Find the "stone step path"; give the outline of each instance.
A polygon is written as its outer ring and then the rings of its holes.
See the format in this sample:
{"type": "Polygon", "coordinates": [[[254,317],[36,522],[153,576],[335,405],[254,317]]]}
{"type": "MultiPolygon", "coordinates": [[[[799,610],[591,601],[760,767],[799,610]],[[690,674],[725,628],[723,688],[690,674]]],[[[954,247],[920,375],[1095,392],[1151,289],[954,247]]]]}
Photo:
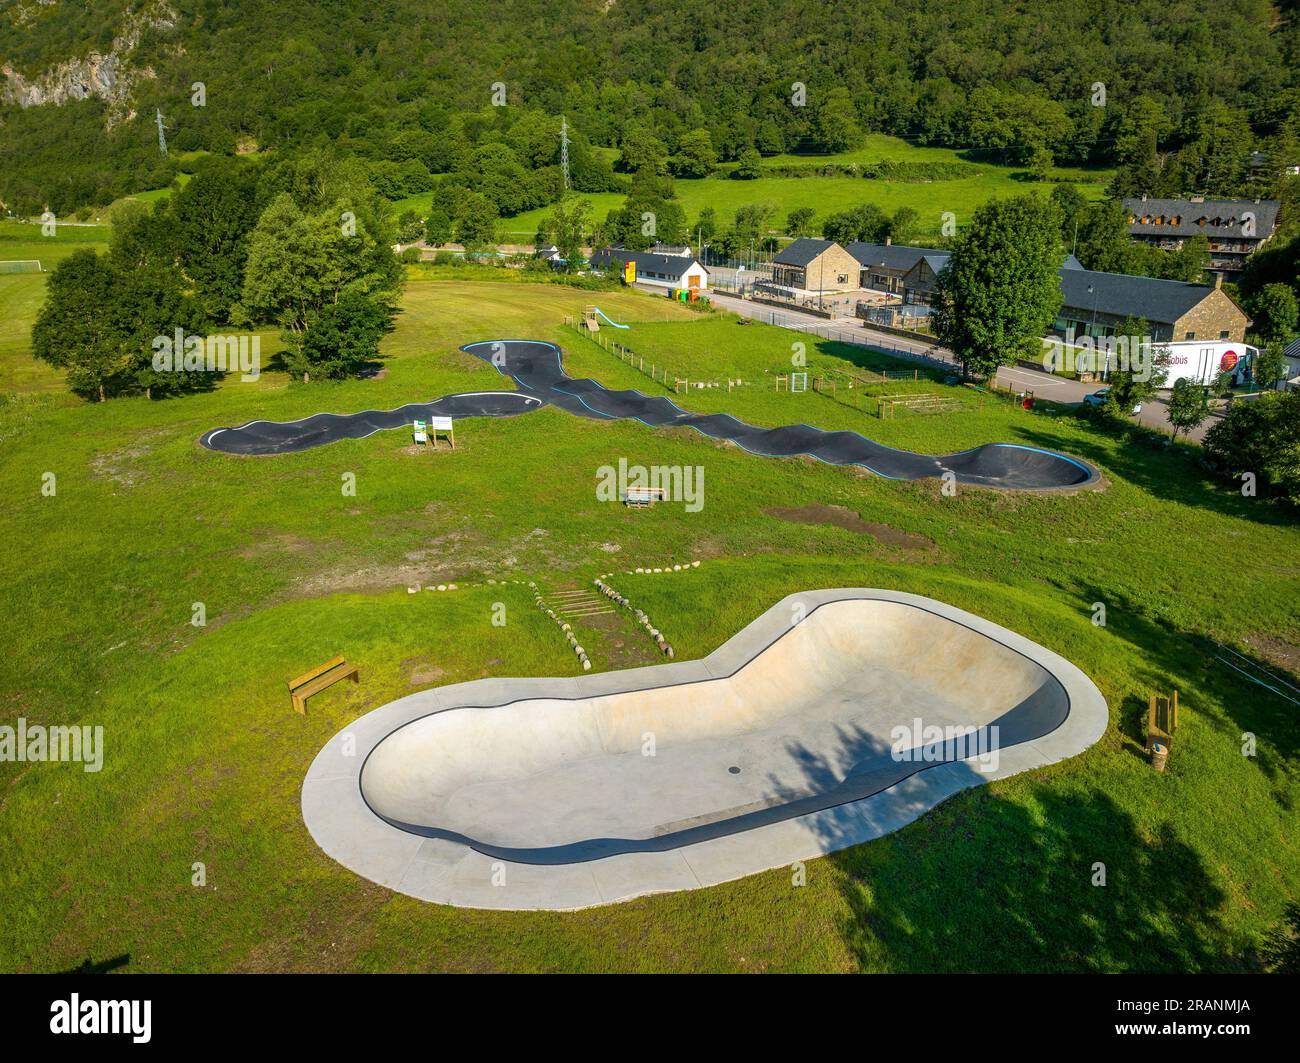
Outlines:
{"type": "Polygon", "coordinates": [[[604,597],[587,590],[554,591],[547,596],[559,613],[570,618],[600,615],[615,611],[604,597]]]}

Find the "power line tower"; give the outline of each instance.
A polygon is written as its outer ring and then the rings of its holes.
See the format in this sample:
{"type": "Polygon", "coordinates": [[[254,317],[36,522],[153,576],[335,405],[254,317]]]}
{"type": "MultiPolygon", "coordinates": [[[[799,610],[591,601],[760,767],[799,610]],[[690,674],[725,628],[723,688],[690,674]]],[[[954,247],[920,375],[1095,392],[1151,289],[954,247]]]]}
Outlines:
{"type": "Polygon", "coordinates": [[[160,109],[156,109],[156,121],[160,151],[164,156],[168,154],[165,134],[165,130],[163,118],[160,109]]]}
{"type": "Polygon", "coordinates": [[[562,121],[560,134],[561,142],[561,164],[563,176],[564,187],[567,191],[570,186],[569,153],[569,142],[567,121],[562,115],[562,121]]]}

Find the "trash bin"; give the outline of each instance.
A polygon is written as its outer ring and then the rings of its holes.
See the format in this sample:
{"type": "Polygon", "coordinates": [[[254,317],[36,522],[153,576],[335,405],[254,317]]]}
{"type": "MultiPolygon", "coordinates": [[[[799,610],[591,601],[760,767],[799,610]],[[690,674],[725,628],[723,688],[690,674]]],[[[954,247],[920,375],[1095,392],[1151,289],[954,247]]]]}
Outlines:
{"type": "Polygon", "coordinates": [[[1163,743],[1157,741],[1152,744],[1151,753],[1151,763],[1154,769],[1158,772],[1163,772],[1166,766],[1168,753],[1168,747],[1163,743]]]}

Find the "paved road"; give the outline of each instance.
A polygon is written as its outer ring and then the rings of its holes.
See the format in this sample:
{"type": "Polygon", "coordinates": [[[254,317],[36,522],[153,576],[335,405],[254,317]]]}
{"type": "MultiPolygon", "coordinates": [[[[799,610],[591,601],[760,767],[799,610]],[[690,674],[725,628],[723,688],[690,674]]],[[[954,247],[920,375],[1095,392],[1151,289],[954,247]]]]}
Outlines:
{"type": "MultiPolygon", "coordinates": [[[[927,363],[955,368],[956,364],[951,352],[939,346],[863,326],[860,320],[853,318],[827,319],[814,314],[756,303],[714,290],[709,293],[715,304],[744,316],[794,330],[808,332],[827,338],[866,345],[905,357],[923,360],[927,363]]],[[[1085,383],[1018,366],[999,368],[996,379],[999,386],[1017,391],[1031,390],[1037,397],[1063,404],[1078,403],[1102,385],[1095,383],[1085,383]]],[[[1167,414],[1167,396],[1158,395],[1146,403],[1136,420],[1147,426],[1170,430],[1167,414]]],[[[1222,414],[1216,411],[1200,427],[1188,435],[1198,442],[1222,414]]]]}

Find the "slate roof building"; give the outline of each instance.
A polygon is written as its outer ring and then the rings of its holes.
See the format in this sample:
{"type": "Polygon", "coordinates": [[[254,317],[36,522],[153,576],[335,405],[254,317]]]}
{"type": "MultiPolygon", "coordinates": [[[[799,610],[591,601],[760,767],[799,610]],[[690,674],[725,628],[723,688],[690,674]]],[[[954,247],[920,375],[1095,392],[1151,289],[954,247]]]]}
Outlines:
{"type": "Polygon", "coordinates": [[[622,248],[612,247],[596,251],[592,256],[591,263],[593,268],[607,270],[612,268],[621,269],[628,262],[634,263],[636,270],[636,283],[665,288],[694,288],[702,291],[707,289],[709,271],[692,255],[664,254],[630,251],[622,248]]]}
{"type": "Polygon", "coordinates": [[[1152,341],[1243,341],[1249,318],[1222,289],[1220,277],[1214,286],[1138,276],[1065,267],[1060,272],[1063,303],[1053,330],[1063,335],[1072,329],[1076,336],[1111,336],[1126,318],[1145,320],[1152,341]]]}
{"type": "Polygon", "coordinates": [[[837,292],[858,290],[860,283],[860,265],[855,257],[834,241],[812,238],[799,238],[774,255],[772,283],[783,287],[805,292],[837,292]]]}
{"type": "Polygon", "coordinates": [[[1195,197],[1184,199],[1152,198],[1124,198],[1123,204],[1128,216],[1128,231],[1131,237],[1166,250],[1180,250],[1189,238],[1203,234],[1209,242],[1210,259],[1207,269],[1233,278],[1243,270],[1247,258],[1273,235],[1276,228],[1280,202],[1276,200],[1220,200],[1195,197]]]}

